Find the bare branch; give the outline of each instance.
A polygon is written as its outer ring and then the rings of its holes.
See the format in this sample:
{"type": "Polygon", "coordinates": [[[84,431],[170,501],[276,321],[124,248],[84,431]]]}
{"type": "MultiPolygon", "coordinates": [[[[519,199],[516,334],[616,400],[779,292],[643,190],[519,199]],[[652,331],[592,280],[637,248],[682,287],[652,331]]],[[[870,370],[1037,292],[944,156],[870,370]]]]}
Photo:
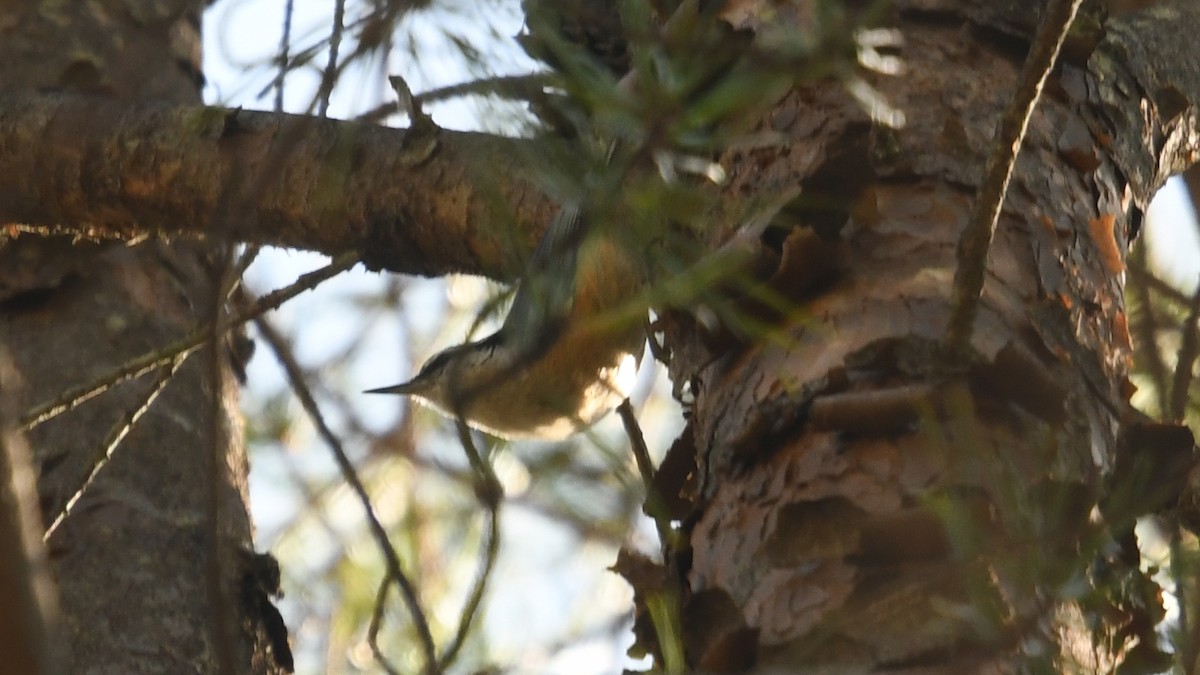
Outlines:
{"type": "Polygon", "coordinates": [[[461,416],[455,421],[459,437],[473,470],[475,495],[488,512],[483,538],[482,555],[477,576],[463,608],[455,634],[450,644],[444,651],[439,661],[439,668],[446,671],[457,658],[479,608],[498,555],[500,542],[499,524],[500,506],[503,500],[503,490],[490,463],[481,456],[472,439],[470,430],[461,416]]]}
{"type": "Polygon", "coordinates": [[[156,103],[132,104],[93,97],[21,94],[0,96],[0,167],[0,223],[27,224],[48,232],[54,227],[81,236],[132,240],[147,235],[201,237],[281,246],[334,254],[357,249],[369,267],[432,275],[461,271],[508,279],[515,277],[514,244],[529,251],[558,206],[534,187],[528,156],[546,156],[544,142],[442,130],[431,140],[409,131],[304,116],[156,103]]]}
{"type": "MultiPolygon", "coordinates": [[[[27,431],[38,425],[74,408],[115,385],[140,376],[190,353],[201,347],[208,338],[210,330],[207,326],[200,326],[182,338],[162,348],[127,362],[110,372],[85,384],[66,390],[53,400],[36,406],[24,415],[18,422],[18,430],[27,431]]],[[[220,331],[245,322],[281,305],[285,302],[354,266],[357,262],[354,254],[343,254],[324,267],[303,275],[292,284],[261,297],[251,306],[226,319],[220,331]]]]}
{"type": "Polygon", "coordinates": [[[286,341],[268,321],[258,319],[256,325],[284,369],[290,385],[321,437],[329,447],[346,483],[350,486],[363,507],[369,528],[384,558],[388,577],[395,580],[404,598],[417,632],[425,663],[424,673],[435,673],[440,671],[436,649],[430,629],[415,586],[404,570],[399,557],[373,507],[365,487],[336,435],[328,425],[305,380],[304,375],[286,341]]]}
{"type": "Polygon", "coordinates": [[[1181,326],[1182,340],[1177,355],[1177,359],[1172,379],[1170,406],[1164,411],[1166,419],[1177,422],[1182,420],[1189,398],[1190,387],[1193,377],[1193,367],[1200,350],[1200,328],[1197,324],[1200,319],[1200,284],[1194,293],[1187,317],[1181,326]]]}
{"type": "Polygon", "coordinates": [[[97,455],[92,459],[90,471],[55,515],[51,519],[43,535],[43,541],[49,541],[61,525],[71,514],[74,508],[93,482],[95,478],[112,457],[116,449],[138,421],[149,409],[155,400],[187,358],[187,353],[180,353],[167,365],[161,367],[151,387],[138,407],[128,412],[113,427],[97,455]]]}

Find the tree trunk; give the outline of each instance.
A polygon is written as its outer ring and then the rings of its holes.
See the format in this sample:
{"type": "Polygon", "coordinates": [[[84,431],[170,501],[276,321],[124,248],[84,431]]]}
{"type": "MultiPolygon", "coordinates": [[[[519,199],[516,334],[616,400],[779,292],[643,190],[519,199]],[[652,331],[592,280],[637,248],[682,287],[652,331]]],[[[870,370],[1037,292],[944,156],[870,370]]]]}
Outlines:
{"type": "MultiPolygon", "coordinates": [[[[186,362],[124,439],[47,544],[62,603],[66,636],[54,648],[70,651],[71,673],[213,673],[221,662],[239,672],[273,672],[261,646],[255,647],[255,608],[243,607],[237,592],[243,573],[236,550],[251,546],[245,484],[246,465],[228,353],[202,355],[186,362]]],[[[152,241],[138,246],[73,244],[70,239],[25,237],[0,244],[0,338],[18,372],[4,382],[4,396],[16,398],[16,410],[26,410],[191,330],[214,313],[213,251],[205,246],[152,241]]],[[[199,16],[203,3],[178,1],[150,5],[121,3],[66,3],[8,2],[0,16],[0,87],[11,92],[26,90],[81,92],[131,101],[142,98],[198,103],[199,16]]],[[[155,374],[115,387],[78,408],[38,426],[28,434],[39,479],[40,502],[47,521],[63,509],[101,459],[112,436],[147,399],[155,374]]],[[[78,182],[105,180],[105,176],[80,173],[78,182]]]]}
{"type": "MultiPolygon", "coordinates": [[[[723,158],[733,194],[767,194],[797,187],[800,195],[775,217],[777,267],[762,289],[790,302],[795,311],[743,310],[775,323],[769,339],[718,352],[683,318],[668,323],[674,379],[691,383],[695,398],[685,439],[695,448],[695,482],[683,484],[688,471],[676,471],[665,481],[692,497],[687,553],[675,560],[688,662],[699,669],[780,672],[1010,672],[1024,667],[1093,671],[1164,664],[1151,627],[1162,613],[1156,586],[1141,574],[1127,545],[1135,509],[1125,495],[1147,495],[1163,486],[1124,465],[1123,453],[1168,448],[1191,457],[1188,432],[1136,423],[1127,402],[1130,343],[1123,306],[1124,259],[1142,207],[1179,157],[1160,131],[1178,111],[1166,112],[1111,26],[1107,42],[1069,43],[1036,110],[999,220],[979,312],[966,355],[951,353],[944,344],[958,243],[1001,115],[1012,97],[1028,41],[999,29],[1005,22],[971,18],[971,3],[935,3],[950,12],[907,10],[882,23],[903,33],[904,75],[869,79],[888,103],[907,114],[907,124],[896,131],[874,123],[841,82],[832,80],[795,90],[773,109],[757,131],[785,135],[781,147],[729,152],[723,158]],[[1147,117],[1125,116],[1141,104],[1147,117]]],[[[1179,12],[1147,21],[1142,37],[1178,30],[1179,12]]]]}

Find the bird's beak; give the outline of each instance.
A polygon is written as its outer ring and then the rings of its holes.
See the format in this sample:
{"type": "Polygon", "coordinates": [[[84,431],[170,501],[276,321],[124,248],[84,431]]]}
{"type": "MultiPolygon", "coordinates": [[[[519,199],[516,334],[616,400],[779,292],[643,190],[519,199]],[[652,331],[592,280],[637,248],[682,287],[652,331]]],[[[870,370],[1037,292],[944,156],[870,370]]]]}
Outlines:
{"type": "Polygon", "coordinates": [[[419,394],[422,389],[416,381],[412,380],[404,383],[365,391],[362,393],[371,394],[384,394],[407,395],[419,394]]]}

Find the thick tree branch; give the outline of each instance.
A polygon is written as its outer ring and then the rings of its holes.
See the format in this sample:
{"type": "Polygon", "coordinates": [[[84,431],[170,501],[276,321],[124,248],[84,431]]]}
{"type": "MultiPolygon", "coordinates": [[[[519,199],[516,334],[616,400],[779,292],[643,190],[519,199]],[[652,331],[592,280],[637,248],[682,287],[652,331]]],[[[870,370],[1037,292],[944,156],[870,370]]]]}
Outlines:
{"type": "Polygon", "coordinates": [[[334,253],[357,249],[369,266],[424,275],[460,271],[510,279],[515,271],[513,247],[531,247],[557,206],[534,187],[527,159],[536,148],[532,141],[438,129],[436,135],[300,116],[155,103],[133,104],[91,97],[23,94],[0,97],[0,223],[21,224],[83,236],[132,240],[145,234],[217,238],[334,253]]]}

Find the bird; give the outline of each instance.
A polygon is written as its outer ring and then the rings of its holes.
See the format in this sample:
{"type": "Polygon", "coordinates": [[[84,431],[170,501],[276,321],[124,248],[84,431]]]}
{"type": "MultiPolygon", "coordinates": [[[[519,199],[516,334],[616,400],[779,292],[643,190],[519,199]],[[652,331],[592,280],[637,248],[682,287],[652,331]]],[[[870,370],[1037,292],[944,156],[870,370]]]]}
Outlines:
{"type": "Polygon", "coordinates": [[[561,207],[542,238],[516,290],[512,306],[499,330],[483,339],[449,347],[429,359],[410,381],[365,392],[405,395],[448,416],[497,437],[514,440],[560,441],[591,426],[627,398],[635,381],[645,344],[644,319],[631,310],[644,283],[640,264],[611,228],[593,228],[579,204],[561,207]]]}

